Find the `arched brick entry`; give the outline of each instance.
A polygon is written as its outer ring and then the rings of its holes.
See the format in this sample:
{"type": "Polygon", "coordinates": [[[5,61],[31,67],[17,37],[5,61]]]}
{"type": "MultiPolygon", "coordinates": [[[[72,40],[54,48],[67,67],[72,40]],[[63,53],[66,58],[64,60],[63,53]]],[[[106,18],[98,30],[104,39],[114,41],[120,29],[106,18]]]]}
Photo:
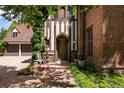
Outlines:
{"type": "Polygon", "coordinates": [[[68,38],[66,36],[62,35],[61,34],[58,38],[57,36],[57,46],[58,58],[62,60],[68,60],[68,38]]]}

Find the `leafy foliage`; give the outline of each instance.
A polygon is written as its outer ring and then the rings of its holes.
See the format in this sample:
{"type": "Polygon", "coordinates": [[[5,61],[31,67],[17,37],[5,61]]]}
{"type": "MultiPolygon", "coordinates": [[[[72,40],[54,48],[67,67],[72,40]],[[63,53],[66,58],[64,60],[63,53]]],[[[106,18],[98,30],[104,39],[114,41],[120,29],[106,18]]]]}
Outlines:
{"type": "Polygon", "coordinates": [[[23,69],[18,72],[18,75],[33,75],[34,74],[32,70],[31,72],[31,68],[33,67],[33,64],[30,64],[29,66],[23,69]]]}
{"type": "Polygon", "coordinates": [[[0,40],[3,40],[7,31],[6,29],[2,28],[1,27],[0,34],[0,40]]]}
{"type": "Polygon", "coordinates": [[[0,55],[3,55],[3,53],[6,47],[6,42],[5,44],[4,38],[9,31],[12,31],[16,24],[14,21],[9,28],[8,30],[2,28],[0,34],[0,55]]]}
{"type": "Polygon", "coordinates": [[[16,25],[16,21],[13,21],[9,27],[7,32],[8,32],[12,31],[15,27],[16,25]]]}
{"type": "Polygon", "coordinates": [[[113,73],[113,71],[109,71],[112,72],[112,73],[107,73],[109,74],[105,73],[95,73],[88,71],[86,71],[82,69],[77,68],[76,66],[72,65],[70,68],[73,75],[75,79],[75,81],[77,85],[78,86],[82,88],[98,88],[96,87],[103,88],[123,88],[124,86],[124,76],[116,73],[115,72],[113,73]]]}
{"type": "Polygon", "coordinates": [[[5,51],[6,44],[3,40],[0,40],[0,56],[3,55],[4,49],[5,51]]]}
{"type": "Polygon", "coordinates": [[[32,55],[32,59],[35,60],[36,60],[37,56],[37,52],[33,52],[32,55]]]}

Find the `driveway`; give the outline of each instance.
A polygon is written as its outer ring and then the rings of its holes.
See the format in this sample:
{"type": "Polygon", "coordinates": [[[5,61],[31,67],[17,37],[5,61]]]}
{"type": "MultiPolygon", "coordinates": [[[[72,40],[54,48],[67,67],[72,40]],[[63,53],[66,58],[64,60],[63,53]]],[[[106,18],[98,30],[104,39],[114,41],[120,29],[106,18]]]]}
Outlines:
{"type": "Polygon", "coordinates": [[[19,70],[25,68],[29,65],[31,58],[30,56],[25,56],[21,57],[15,56],[4,56],[0,57],[0,88],[8,87],[14,84],[26,81],[27,80],[29,80],[35,77],[27,76],[29,77],[25,76],[18,76],[17,74],[19,70]]]}
{"type": "Polygon", "coordinates": [[[27,67],[31,61],[29,60],[31,60],[31,56],[24,56],[20,57],[16,56],[4,56],[0,57],[0,74],[4,75],[3,74],[5,75],[6,73],[8,76],[9,73],[7,72],[14,71],[18,71],[19,70],[27,67]]]}

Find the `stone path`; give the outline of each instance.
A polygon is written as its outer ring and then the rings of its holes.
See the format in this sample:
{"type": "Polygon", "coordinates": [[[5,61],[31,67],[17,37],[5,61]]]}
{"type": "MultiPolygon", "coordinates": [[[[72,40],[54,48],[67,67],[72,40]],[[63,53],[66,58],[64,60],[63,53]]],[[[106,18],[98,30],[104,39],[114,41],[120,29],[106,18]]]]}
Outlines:
{"type": "Polygon", "coordinates": [[[22,88],[34,88],[47,87],[51,88],[52,87],[75,87],[75,83],[73,78],[69,69],[64,67],[64,66],[55,66],[51,65],[57,69],[54,69],[54,71],[45,70],[41,72],[44,74],[40,75],[29,75],[27,76],[17,75],[17,71],[13,70],[8,70],[9,73],[4,74],[0,74],[0,87],[8,87],[13,88],[17,87],[22,88]]]}

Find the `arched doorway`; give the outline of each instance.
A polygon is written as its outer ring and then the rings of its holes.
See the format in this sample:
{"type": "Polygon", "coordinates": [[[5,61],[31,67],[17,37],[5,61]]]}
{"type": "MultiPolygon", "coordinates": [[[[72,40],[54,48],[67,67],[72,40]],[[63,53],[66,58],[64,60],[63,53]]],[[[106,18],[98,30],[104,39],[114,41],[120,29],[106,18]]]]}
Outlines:
{"type": "Polygon", "coordinates": [[[57,40],[57,46],[58,58],[62,60],[68,60],[68,40],[66,36],[62,35],[58,37],[57,40]]]}

